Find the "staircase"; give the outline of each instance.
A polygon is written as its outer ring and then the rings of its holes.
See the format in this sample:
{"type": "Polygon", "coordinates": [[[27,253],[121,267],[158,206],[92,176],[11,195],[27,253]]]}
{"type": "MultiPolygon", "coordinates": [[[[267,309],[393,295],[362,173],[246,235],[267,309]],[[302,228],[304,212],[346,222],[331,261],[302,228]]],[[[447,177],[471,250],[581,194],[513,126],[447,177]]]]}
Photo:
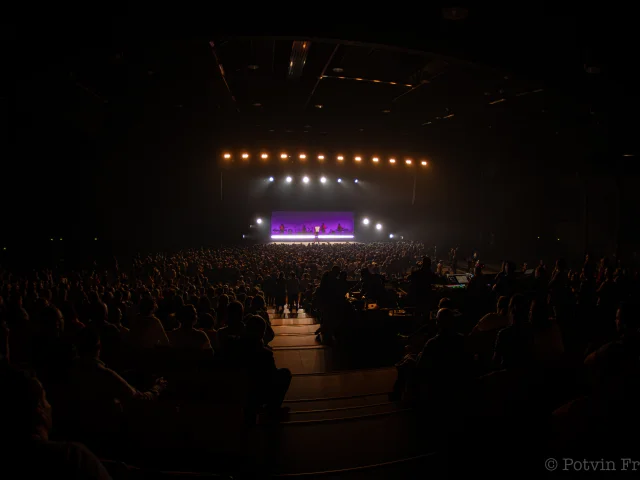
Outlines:
{"type": "Polygon", "coordinates": [[[275,477],[370,478],[387,478],[398,475],[404,478],[419,478],[409,474],[415,467],[421,471],[420,479],[426,472],[443,471],[439,457],[432,453],[436,449],[432,435],[425,435],[416,412],[404,405],[389,401],[388,395],[396,378],[396,367],[350,369],[336,368],[335,353],[332,348],[321,344],[315,333],[319,326],[313,317],[301,310],[295,315],[287,311],[282,315],[269,312],[276,338],[271,342],[277,366],[289,368],[294,375],[284,403],[291,409],[288,420],[280,424],[259,425],[250,435],[249,448],[256,453],[255,464],[261,472],[268,473],[275,477]]]}

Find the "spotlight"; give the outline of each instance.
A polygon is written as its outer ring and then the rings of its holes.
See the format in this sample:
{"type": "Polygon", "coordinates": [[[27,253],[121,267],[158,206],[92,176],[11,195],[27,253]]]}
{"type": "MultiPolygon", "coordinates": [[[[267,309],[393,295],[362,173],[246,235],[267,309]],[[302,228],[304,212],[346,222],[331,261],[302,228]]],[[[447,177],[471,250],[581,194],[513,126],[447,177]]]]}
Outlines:
{"type": "Polygon", "coordinates": [[[374,157],[373,156],[372,161],[376,163],[379,162],[379,158],[378,157],[374,157]]]}
{"type": "Polygon", "coordinates": [[[300,153],[299,158],[303,160],[306,159],[306,154],[301,154],[300,153]]]}
{"type": "Polygon", "coordinates": [[[287,159],[288,157],[286,153],[281,153],[280,156],[281,159],[287,159]]]}
{"type": "Polygon", "coordinates": [[[389,234],[389,238],[392,239],[394,238],[394,234],[389,234]]]}
{"type": "Polygon", "coordinates": [[[357,184],[358,183],[358,179],[355,179],[354,182],[355,183],[357,184]]]}
{"type": "Polygon", "coordinates": [[[344,159],[345,158],[341,155],[340,154],[337,158],[338,161],[343,161],[344,159]]]}
{"type": "Polygon", "coordinates": [[[326,177],[325,178],[324,176],[320,178],[320,182],[322,183],[326,183],[327,180],[326,177]]]}
{"type": "Polygon", "coordinates": [[[394,158],[390,158],[389,161],[389,163],[394,164],[396,163],[396,160],[394,158]]]}
{"type": "Polygon", "coordinates": [[[375,227],[377,230],[381,230],[382,228],[382,224],[378,223],[378,225],[377,223],[375,227]]]}
{"type": "Polygon", "coordinates": [[[223,158],[228,159],[232,158],[231,157],[231,154],[229,153],[225,153],[223,156],[223,158]]]}
{"type": "Polygon", "coordinates": [[[355,161],[359,162],[361,161],[361,157],[360,156],[356,156],[355,159],[355,161]]]}
{"type": "Polygon", "coordinates": [[[247,159],[249,158],[249,154],[247,153],[243,153],[242,156],[243,159],[247,159]]]}
{"type": "Polygon", "coordinates": [[[370,222],[368,218],[364,218],[362,221],[362,222],[364,225],[368,225],[370,222]]]}
{"type": "Polygon", "coordinates": [[[268,154],[264,153],[262,153],[261,156],[262,159],[266,159],[268,158],[268,154]]]}
{"type": "Polygon", "coordinates": [[[324,155],[318,155],[318,160],[324,160],[325,156],[324,158],[324,155]]]}
{"type": "Polygon", "coordinates": [[[341,183],[342,181],[341,177],[340,179],[339,177],[337,180],[338,183],[341,183]]]}
{"type": "Polygon", "coordinates": [[[263,220],[261,218],[257,218],[256,223],[259,224],[259,225],[263,223],[263,220]]]}
{"type": "Polygon", "coordinates": [[[405,162],[407,165],[411,165],[412,164],[412,160],[410,159],[406,159],[405,162]]]}
{"type": "Polygon", "coordinates": [[[287,178],[286,176],[286,181],[287,183],[291,183],[292,181],[292,177],[288,176],[287,178]]]}
{"type": "Polygon", "coordinates": [[[428,164],[428,162],[426,161],[422,161],[421,164],[423,166],[427,166],[428,164]]]}
{"type": "Polygon", "coordinates": [[[269,177],[269,182],[274,182],[274,177],[270,176],[272,177],[269,177]]]}
{"type": "Polygon", "coordinates": [[[309,177],[305,176],[306,177],[302,177],[304,178],[302,179],[304,183],[309,183],[309,177]]]}

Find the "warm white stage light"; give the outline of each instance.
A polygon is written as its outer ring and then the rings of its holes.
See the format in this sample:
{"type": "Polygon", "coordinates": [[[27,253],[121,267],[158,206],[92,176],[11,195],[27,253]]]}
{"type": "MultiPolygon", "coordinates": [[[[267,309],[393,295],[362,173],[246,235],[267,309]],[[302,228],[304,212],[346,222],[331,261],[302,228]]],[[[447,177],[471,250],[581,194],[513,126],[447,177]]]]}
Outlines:
{"type": "Polygon", "coordinates": [[[364,225],[368,225],[370,222],[368,218],[364,218],[362,221],[362,222],[364,225]]]}
{"type": "Polygon", "coordinates": [[[338,155],[340,156],[337,156],[337,160],[339,161],[343,161],[344,159],[344,157],[342,155],[338,155]]]}
{"type": "Polygon", "coordinates": [[[394,238],[394,234],[389,234],[389,238],[392,239],[394,238]]]}
{"type": "Polygon", "coordinates": [[[356,160],[357,162],[361,161],[361,157],[360,156],[356,156],[355,158],[355,162],[356,160]]]}
{"type": "Polygon", "coordinates": [[[274,182],[274,177],[269,177],[269,182],[274,182]]]}
{"type": "Polygon", "coordinates": [[[262,159],[266,159],[268,158],[268,154],[264,153],[262,153],[261,156],[262,159]]]}
{"type": "Polygon", "coordinates": [[[324,176],[320,178],[320,182],[322,183],[326,183],[327,180],[326,177],[325,178],[324,176]]]}
{"type": "Polygon", "coordinates": [[[412,160],[410,159],[406,159],[405,162],[407,165],[411,165],[412,164],[412,160]]]}
{"type": "Polygon", "coordinates": [[[342,181],[341,177],[340,179],[339,177],[337,180],[338,183],[341,183],[342,181]]]}
{"type": "Polygon", "coordinates": [[[287,178],[286,176],[286,181],[287,183],[291,183],[292,181],[292,177],[288,176],[287,178]]]}
{"type": "Polygon", "coordinates": [[[318,155],[318,160],[324,160],[325,156],[324,158],[324,155],[318,155]]]}
{"type": "Polygon", "coordinates": [[[309,177],[305,176],[306,177],[302,177],[304,178],[302,179],[304,183],[309,183],[309,177]]]}
{"type": "Polygon", "coordinates": [[[243,159],[247,159],[249,158],[249,154],[247,153],[243,153],[242,156],[243,159]]]}
{"type": "Polygon", "coordinates": [[[390,158],[389,161],[389,163],[393,164],[397,162],[396,161],[394,158],[390,158]]]}
{"type": "Polygon", "coordinates": [[[356,180],[355,178],[354,183],[358,183],[359,182],[357,178],[356,180]]]}
{"type": "Polygon", "coordinates": [[[428,164],[428,162],[426,161],[421,161],[421,165],[423,166],[427,166],[428,164]]]}
{"type": "Polygon", "coordinates": [[[299,158],[303,160],[306,159],[306,154],[301,154],[300,153],[299,158]]]}
{"type": "Polygon", "coordinates": [[[372,161],[376,163],[379,162],[379,158],[378,157],[374,157],[373,156],[372,161]]]}
{"type": "Polygon", "coordinates": [[[281,153],[283,154],[280,154],[280,158],[283,159],[287,159],[288,157],[289,156],[285,153],[281,153]]]}
{"type": "Polygon", "coordinates": [[[230,153],[226,153],[222,156],[226,159],[230,159],[231,158],[231,154],[230,153]]]}
{"type": "Polygon", "coordinates": [[[375,227],[377,230],[381,230],[382,228],[382,224],[378,223],[378,225],[377,223],[375,227]]]}
{"type": "Polygon", "coordinates": [[[263,220],[261,218],[257,218],[256,223],[259,224],[259,225],[263,223],[263,220]]]}

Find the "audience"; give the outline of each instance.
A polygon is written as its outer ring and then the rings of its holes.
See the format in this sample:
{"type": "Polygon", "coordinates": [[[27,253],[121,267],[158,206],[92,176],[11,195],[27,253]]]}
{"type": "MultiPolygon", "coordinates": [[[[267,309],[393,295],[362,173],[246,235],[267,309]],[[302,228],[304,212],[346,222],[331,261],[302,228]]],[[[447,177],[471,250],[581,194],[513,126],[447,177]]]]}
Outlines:
{"type": "Polygon", "coordinates": [[[598,267],[587,259],[573,270],[560,258],[549,276],[543,262],[528,277],[507,260],[493,281],[485,275],[478,260],[467,290],[441,288],[447,277],[436,274],[422,244],[390,241],[386,243],[331,245],[276,245],[190,250],[164,255],[136,256],[129,271],[96,268],[75,271],[49,270],[16,277],[0,268],[0,391],[3,437],[14,442],[8,451],[37,460],[27,464],[26,475],[46,467],[65,477],[109,478],[97,458],[79,444],[49,442],[51,408],[44,393],[45,388],[60,421],[60,432],[120,429],[136,405],[161,405],[167,398],[182,402],[180,389],[165,392],[166,358],[177,359],[195,352],[209,358],[184,375],[202,376],[215,389],[218,370],[245,371],[247,420],[284,421],[288,412],[282,405],[292,377],[290,370],[278,368],[269,344],[275,337],[268,311],[274,307],[277,315],[289,314],[302,307],[321,321],[321,339],[339,349],[351,349],[349,328],[368,333],[376,327],[355,321],[364,318],[356,293],[365,297],[364,302],[413,312],[409,343],[399,367],[392,400],[408,400],[432,414],[485,415],[492,418],[517,414],[545,414],[571,433],[590,432],[592,416],[621,418],[633,411],[640,392],[640,313],[637,306],[638,274],[602,259],[598,267]],[[392,277],[409,294],[391,296],[385,286],[392,277]],[[14,370],[17,366],[31,368],[39,380],[14,370]],[[465,411],[462,399],[474,406],[465,411]]]}

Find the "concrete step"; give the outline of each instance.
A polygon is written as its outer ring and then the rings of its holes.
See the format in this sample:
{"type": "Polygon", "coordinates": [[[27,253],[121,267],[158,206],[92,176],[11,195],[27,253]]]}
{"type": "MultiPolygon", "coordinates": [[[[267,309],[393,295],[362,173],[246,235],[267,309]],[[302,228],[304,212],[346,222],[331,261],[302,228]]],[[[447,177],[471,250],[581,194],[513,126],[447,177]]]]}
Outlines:
{"type": "Polygon", "coordinates": [[[402,405],[387,401],[382,403],[367,405],[362,405],[347,407],[301,411],[296,411],[290,412],[289,418],[286,423],[297,422],[311,422],[346,419],[346,418],[367,417],[373,415],[377,415],[395,412],[403,409],[402,405]]]}

